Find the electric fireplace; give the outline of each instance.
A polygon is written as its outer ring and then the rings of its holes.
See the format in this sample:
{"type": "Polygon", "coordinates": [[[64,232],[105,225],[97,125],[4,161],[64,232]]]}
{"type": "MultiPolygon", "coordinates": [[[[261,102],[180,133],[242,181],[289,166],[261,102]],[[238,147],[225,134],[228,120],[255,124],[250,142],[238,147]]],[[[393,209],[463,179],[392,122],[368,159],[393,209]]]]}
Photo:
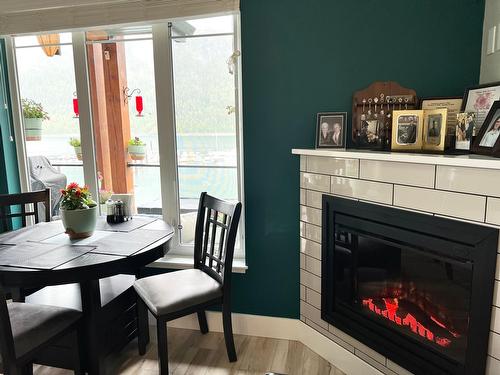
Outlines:
{"type": "Polygon", "coordinates": [[[498,240],[498,231],[488,227],[324,195],[323,199],[322,264],[322,318],[415,374],[429,375],[434,374],[483,374],[485,370],[498,240]]]}

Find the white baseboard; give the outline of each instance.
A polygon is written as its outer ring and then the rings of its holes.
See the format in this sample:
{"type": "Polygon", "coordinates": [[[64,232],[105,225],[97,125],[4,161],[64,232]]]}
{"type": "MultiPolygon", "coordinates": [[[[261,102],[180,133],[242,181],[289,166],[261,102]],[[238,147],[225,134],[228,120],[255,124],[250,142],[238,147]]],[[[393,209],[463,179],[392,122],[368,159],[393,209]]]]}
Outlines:
{"type": "MultiPolygon", "coordinates": [[[[298,319],[292,319],[244,314],[232,314],[233,332],[235,334],[283,339],[300,341],[316,353],[348,375],[354,374],[373,375],[384,375],[379,371],[349,351],[340,346],[298,319]]],[[[167,323],[169,327],[198,330],[199,329],[197,316],[194,314],[167,323]]],[[[223,332],[222,321],[222,316],[220,312],[207,312],[207,319],[210,330],[214,332],[223,332]]],[[[154,320],[150,320],[151,324],[155,324],[154,320]]]]}

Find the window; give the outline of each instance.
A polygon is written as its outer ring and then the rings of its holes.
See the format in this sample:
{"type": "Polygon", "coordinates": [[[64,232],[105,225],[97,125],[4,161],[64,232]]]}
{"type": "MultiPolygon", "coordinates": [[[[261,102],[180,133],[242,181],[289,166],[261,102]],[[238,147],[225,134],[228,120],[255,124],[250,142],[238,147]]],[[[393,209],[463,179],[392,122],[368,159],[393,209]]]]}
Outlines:
{"type": "MultiPolygon", "coordinates": [[[[44,122],[42,139],[16,139],[24,144],[27,156],[44,155],[70,181],[84,183],[104,191],[131,196],[139,214],[162,215],[175,226],[176,232],[168,255],[183,256],[192,263],[194,232],[199,195],[203,192],[231,201],[243,201],[239,73],[239,24],[237,14],[217,17],[183,20],[149,26],[145,25],[54,34],[14,37],[18,80],[12,87],[19,87],[20,98],[28,98],[42,104],[51,119],[44,122]],[[172,111],[166,114],[159,110],[166,105],[172,106],[172,111]],[[82,150],[76,146],[80,140],[85,145],[82,150]],[[159,55],[170,57],[162,60],[159,55]],[[137,137],[141,142],[134,143],[137,137]]],[[[244,220],[242,216],[235,258],[244,259],[244,220]]]]}

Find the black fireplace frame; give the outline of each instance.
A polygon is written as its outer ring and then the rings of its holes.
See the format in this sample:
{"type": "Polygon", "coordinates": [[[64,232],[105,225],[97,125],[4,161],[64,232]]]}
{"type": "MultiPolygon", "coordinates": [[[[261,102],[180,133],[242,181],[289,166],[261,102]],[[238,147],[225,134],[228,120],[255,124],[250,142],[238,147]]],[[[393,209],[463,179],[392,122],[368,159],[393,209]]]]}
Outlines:
{"type": "Polygon", "coordinates": [[[470,375],[481,374],[485,372],[490,325],[498,241],[498,230],[490,227],[368,203],[326,195],[322,196],[322,273],[321,318],[417,375],[470,375]],[[336,225],[354,229],[359,233],[363,233],[404,246],[416,247],[429,252],[463,261],[473,262],[472,289],[468,339],[464,365],[450,359],[440,353],[411,340],[397,331],[392,330],[357,312],[335,304],[335,281],[333,277],[335,240],[334,234],[336,225]],[[395,240],[396,233],[405,235],[395,240]]]}

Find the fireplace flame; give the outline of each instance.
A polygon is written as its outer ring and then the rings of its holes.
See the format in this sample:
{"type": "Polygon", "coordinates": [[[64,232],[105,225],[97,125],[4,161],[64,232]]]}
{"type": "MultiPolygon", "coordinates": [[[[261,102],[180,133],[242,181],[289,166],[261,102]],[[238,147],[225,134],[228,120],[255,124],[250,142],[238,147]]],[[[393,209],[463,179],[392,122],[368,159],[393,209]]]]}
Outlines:
{"type": "Polygon", "coordinates": [[[426,319],[419,319],[412,313],[404,311],[405,309],[401,307],[401,301],[397,298],[383,298],[375,300],[371,298],[362,299],[362,305],[366,307],[371,311],[380,316],[394,323],[399,326],[408,327],[413,333],[433,342],[442,347],[448,347],[452,342],[452,338],[460,337],[460,334],[450,331],[443,323],[433,316],[426,315],[426,319]]]}

